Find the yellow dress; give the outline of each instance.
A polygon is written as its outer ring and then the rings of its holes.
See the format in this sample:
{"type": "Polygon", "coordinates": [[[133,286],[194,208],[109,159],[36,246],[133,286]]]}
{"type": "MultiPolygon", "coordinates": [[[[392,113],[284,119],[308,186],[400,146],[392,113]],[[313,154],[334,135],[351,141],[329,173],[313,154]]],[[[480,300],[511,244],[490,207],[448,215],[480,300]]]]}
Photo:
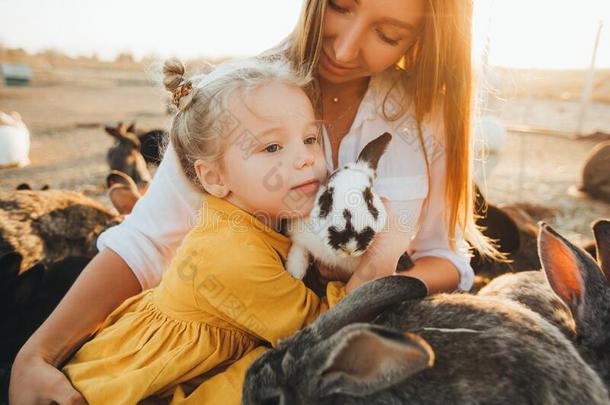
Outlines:
{"type": "Polygon", "coordinates": [[[62,370],[90,404],[133,404],[152,395],[173,403],[215,403],[220,397],[225,404],[240,403],[242,384],[246,369],[265,349],[265,345],[275,346],[278,340],[288,336],[311,322],[320,314],[345,296],[344,285],[338,282],[328,283],[327,298],[321,299],[310,289],[286,272],[284,265],[291,242],[289,238],[266,226],[255,217],[222,199],[206,194],[201,223],[188,233],[159,285],[126,300],[107,317],[96,334],[77,351],[62,370]]]}

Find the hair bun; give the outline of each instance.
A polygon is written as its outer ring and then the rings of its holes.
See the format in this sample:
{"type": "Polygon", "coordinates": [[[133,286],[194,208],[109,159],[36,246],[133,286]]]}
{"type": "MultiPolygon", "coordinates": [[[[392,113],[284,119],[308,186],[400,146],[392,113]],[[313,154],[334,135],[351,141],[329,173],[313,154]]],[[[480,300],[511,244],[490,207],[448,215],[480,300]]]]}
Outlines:
{"type": "Polygon", "coordinates": [[[185,72],[185,66],[181,61],[175,58],[172,58],[165,61],[163,68],[164,77],[163,81],[165,88],[173,94],[172,102],[180,109],[182,109],[187,106],[192,98],[192,84],[190,80],[186,80],[184,76],[185,72]]]}
{"type": "Polygon", "coordinates": [[[163,71],[164,77],[163,81],[165,88],[169,91],[173,92],[181,85],[184,80],[185,68],[184,64],[179,60],[175,58],[171,58],[164,62],[163,71]]]}

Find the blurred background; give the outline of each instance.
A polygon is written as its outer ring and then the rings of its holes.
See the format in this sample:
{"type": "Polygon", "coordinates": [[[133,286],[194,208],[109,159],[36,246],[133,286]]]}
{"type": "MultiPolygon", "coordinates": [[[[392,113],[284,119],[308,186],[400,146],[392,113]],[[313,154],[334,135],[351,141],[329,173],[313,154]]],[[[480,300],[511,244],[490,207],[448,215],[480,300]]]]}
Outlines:
{"type": "MultiPolygon", "coordinates": [[[[14,190],[19,183],[28,182],[34,189],[47,185],[55,189],[76,190],[111,207],[107,194],[107,151],[115,141],[103,127],[135,122],[138,134],[154,128],[167,129],[169,121],[165,93],[154,82],[154,72],[165,57],[177,56],[195,66],[202,61],[218,61],[237,56],[252,55],[272,47],[291,31],[300,13],[301,0],[230,1],[178,0],[172,2],[104,0],[0,0],[0,112],[17,112],[29,130],[29,154],[16,162],[5,161],[0,172],[0,191],[14,190]]],[[[591,238],[590,222],[600,216],[610,217],[610,48],[610,2],[606,0],[475,0],[473,55],[476,60],[480,113],[477,123],[477,181],[491,203],[519,205],[536,219],[543,219],[557,226],[567,237],[583,242],[591,238]],[[585,165],[596,152],[592,180],[583,178],[585,165]],[[590,180],[602,193],[583,191],[583,184],[590,180]]],[[[14,126],[18,119],[4,116],[4,127],[14,126]]]]}

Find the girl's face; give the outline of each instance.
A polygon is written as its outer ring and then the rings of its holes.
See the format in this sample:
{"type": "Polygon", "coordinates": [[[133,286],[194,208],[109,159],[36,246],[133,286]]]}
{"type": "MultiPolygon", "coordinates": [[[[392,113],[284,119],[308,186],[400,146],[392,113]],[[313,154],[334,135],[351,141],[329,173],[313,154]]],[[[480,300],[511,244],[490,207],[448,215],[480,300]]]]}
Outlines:
{"type": "Polygon", "coordinates": [[[327,172],[319,125],[315,119],[312,105],[304,92],[296,87],[278,83],[272,83],[252,90],[248,93],[236,92],[230,97],[228,110],[237,121],[237,128],[230,134],[223,158],[223,180],[231,192],[226,198],[232,203],[260,218],[269,219],[304,217],[311,211],[319,185],[326,180],[327,172]]]}
{"type": "Polygon", "coordinates": [[[318,69],[320,76],[328,81],[335,83],[345,82],[379,73],[399,61],[406,51],[414,42],[423,19],[424,9],[424,0],[328,0],[323,26],[323,44],[318,69]]]}

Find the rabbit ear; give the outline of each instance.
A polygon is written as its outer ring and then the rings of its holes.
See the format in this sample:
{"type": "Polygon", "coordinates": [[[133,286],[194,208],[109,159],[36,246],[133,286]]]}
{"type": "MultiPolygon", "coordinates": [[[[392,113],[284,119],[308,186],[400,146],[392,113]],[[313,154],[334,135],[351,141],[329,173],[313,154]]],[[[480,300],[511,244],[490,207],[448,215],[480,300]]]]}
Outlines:
{"type": "Polygon", "coordinates": [[[586,322],[589,318],[594,317],[597,306],[600,302],[605,300],[604,292],[609,290],[608,282],[591,256],[572,244],[548,225],[541,222],[538,246],[542,267],[546,274],[549,283],[554,292],[563,300],[572,311],[573,315],[579,324],[586,322]]]}
{"type": "Polygon", "coordinates": [[[123,122],[119,122],[117,126],[117,132],[120,134],[118,135],[124,136],[127,132],[127,127],[123,122]]]}
{"type": "Polygon", "coordinates": [[[397,305],[404,300],[423,298],[427,296],[427,286],[420,280],[412,277],[400,276],[387,276],[366,283],[354,290],[330,310],[323,313],[310,327],[317,338],[321,340],[329,337],[339,330],[348,325],[357,322],[370,322],[383,310],[397,305]]]}
{"type": "Polygon", "coordinates": [[[105,131],[111,136],[120,139],[121,137],[120,133],[119,132],[116,127],[105,126],[105,131]]]}
{"type": "Polygon", "coordinates": [[[378,163],[381,157],[385,151],[392,137],[390,133],[386,132],[377,138],[367,144],[364,148],[359,154],[357,162],[367,162],[373,170],[377,170],[378,163]]]}
{"type": "Polygon", "coordinates": [[[593,231],[595,236],[596,248],[596,255],[606,279],[610,282],[610,220],[599,220],[593,224],[593,231]]]}
{"type": "Polygon", "coordinates": [[[108,195],[113,205],[120,214],[126,215],[131,213],[140,196],[136,189],[122,184],[113,184],[108,191],[108,195]]]}
{"type": "Polygon", "coordinates": [[[326,349],[324,354],[327,361],[319,372],[321,395],[325,397],[337,393],[359,396],[369,395],[392,386],[408,377],[432,366],[434,362],[434,352],[428,343],[419,336],[412,334],[405,334],[386,328],[370,324],[355,324],[344,328],[323,345],[326,349]]]}
{"type": "Polygon", "coordinates": [[[122,184],[131,187],[137,188],[135,181],[131,177],[125,173],[121,171],[117,170],[113,170],[106,176],[106,184],[108,188],[109,188],[115,184],[122,184]]]}

